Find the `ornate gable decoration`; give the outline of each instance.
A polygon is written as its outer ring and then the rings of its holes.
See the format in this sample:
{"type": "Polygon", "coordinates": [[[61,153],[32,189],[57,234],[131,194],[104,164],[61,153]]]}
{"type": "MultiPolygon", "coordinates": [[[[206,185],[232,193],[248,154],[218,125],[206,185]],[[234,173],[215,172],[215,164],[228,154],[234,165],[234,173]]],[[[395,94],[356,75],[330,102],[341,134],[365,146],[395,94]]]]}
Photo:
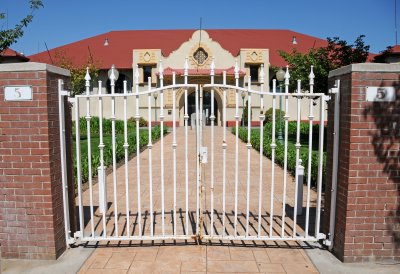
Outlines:
{"type": "Polygon", "coordinates": [[[200,65],[204,64],[208,57],[208,53],[201,47],[200,47],[194,52],[193,57],[198,64],[200,65]]]}
{"type": "Polygon", "coordinates": [[[157,64],[157,55],[155,50],[144,50],[139,53],[139,63],[157,64]]]}
{"type": "Polygon", "coordinates": [[[212,55],[211,50],[204,44],[202,43],[197,45],[191,49],[190,60],[190,65],[191,67],[204,66],[209,66],[211,63],[212,59],[212,55]]]}
{"type": "Polygon", "coordinates": [[[249,50],[246,51],[246,55],[245,60],[246,63],[263,63],[263,54],[261,50],[254,49],[254,50],[249,49],[249,50]]]}

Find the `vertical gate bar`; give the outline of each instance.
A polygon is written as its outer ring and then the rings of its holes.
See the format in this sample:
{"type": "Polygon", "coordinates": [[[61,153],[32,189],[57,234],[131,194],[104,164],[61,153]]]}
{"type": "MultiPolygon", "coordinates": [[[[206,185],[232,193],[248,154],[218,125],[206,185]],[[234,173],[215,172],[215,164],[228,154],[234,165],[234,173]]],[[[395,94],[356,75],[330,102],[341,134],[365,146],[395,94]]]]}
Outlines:
{"type": "MultiPolygon", "coordinates": [[[[272,227],[273,229],[272,221],[272,217],[271,213],[273,210],[273,195],[275,176],[275,161],[276,139],[276,120],[275,122],[276,116],[276,79],[274,79],[273,82],[273,95],[272,102],[273,100],[272,106],[273,110],[272,115],[273,115],[272,120],[272,133],[271,150],[271,180],[270,203],[270,221],[269,237],[272,237],[272,227]]],[[[282,229],[281,236],[282,238],[284,234],[285,214],[285,207],[286,187],[284,184],[283,188],[283,192],[282,219],[282,229]]]]}
{"type": "Polygon", "coordinates": [[[82,184],[81,163],[81,154],[80,133],[80,127],[79,106],[79,98],[75,98],[75,122],[76,150],[77,172],[78,193],[79,215],[79,226],[81,231],[81,235],[79,235],[83,238],[85,233],[84,232],[83,212],[82,197],[82,184]]]}
{"type": "Polygon", "coordinates": [[[98,177],[99,179],[102,178],[102,181],[99,182],[99,194],[101,190],[103,193],[99,195],[99,201],[103,204],[98,206],[101,208],[103,207],[102,217],[103,229],[103,237],[107,237],[106,216],[107,207],[106,182],[106,176],[102,176],[105,174],[104,171],[104,148],[105,146],[103,140],[103,99],[101,95],[102,93],[102,81],[98,81],[98,85],[99,103],[99,140],[100,162],[100,166],[101,178],[99,174],[98,177]],[[101,202],[100,195],[104,198],[101,202]],[[103,188],[101,189],[100,184],[103,188]]]}
{"type": "Polygon", "coordinates": [[[318,171],[317,192],[317,204],[315,226],[315,236],[318,240],[319,238],[320,223],[321,205],[321,195],[322,189],[323,157],[324,135],[324,128],[325,112],[324,114],[325,106],[325,99],[323,94],[320,98],[320,116],[319,137],[319,156],[318,171]]]}
{"type": "Polygon", "coordinates": [[[199,92],[198,87],[196,87],[195,96],[196,119],[196,226],[195,231],[197,236],[198,236],[199,230],[198,231],[199,225],[199,179],[200,173],[199,175],[200,169],[199,163],[200,159],[199,150],[200,150],[199,135],[199,100],[198,95],[199,97],[199,92]]]}
{"type": "MultiPolygon", "coordinates": [[[[151,98],[151,92],[149,92],[148,95],[148,131],[149,139],[148,143],[149,167],[149,201],[150,229],[150,234],[152,238],[154,235],[154,231],[153,226],[154,222],[153,201],[152,202],[153,196],[153,183],[152,162],[152,119],[151,98]]],[[[148,77],[148,91],[151,91],[151,77],[148,77]]]]}
{"type": "MultiPolygon", "coordinates": [[[[203,169],[203,164],[201,160],[200,160],[199,167],[199,186],[198,190],[199,204],[199,237],[201,241],[202,235],[203,215],[202,205],[203,191],[202,193],[203,179],[203,173],[202,175],[203,169]]],[[[199,127],[199,135],[200,133],[199,140],[199,147],[202,148],[203,146],[203,88],[204,87],[200,86],[200,93],[199,102],[200,112],[199,110],[200,115],[199,120],[200,118],[199,127]]],[[[202,158],[200,154],[199,159],[203,159],[202,158]]]]}
{"type": "Polygon", "coordinates": [[[66,151],[65,130],[65,117],[64,100],[64,96],[68,94],[63,94],[63,82],[60,78],[58,81],[59,119],[60,132],[60,142],[61,164],[61,174],[63,193],[63,205],[64,221],[64,225],[66,241],[68,247],[70,236],[70,227],[69,204],[68,192],[67,171],[66,151]]]}
{"type": "Polygon", "coordinates": [[[91,236],[95,238],[94,231],[94,225],[93,200],[93,187],[92,176],[91,153],[91,127],[90,123],[91,119],[90,112],[90,97],[89,99],[90,91],[90,81],[91,79],[89,73],[89,69],[87,66],[86,71],[85,79],[86,97],[86,116],[87,136],[88,166],[88,172],[89,194],[89,200],[90,206],[89,204],[90,214],[91,236]]]}
{"type": "Polygon", "coordinates": [[[249,231],[249,210],[250,188],[250,184],[251,174],[250,170],[251,154],[250,156],[251,150],[251,122],[252,118],[251,103],[251,78],[249,75],[248,80],[248,112],[247,117],[248,122],[247,126],[248,128],[247,143],[247,180],[246,201],[246,221],[245,232],[245,236],[248,237],[249,231]]]}
{"type": "MultiPolygon", "coordinates": [[[[212,87],[211,92],[211,112],[210,116],[211,124],[211,209],[210,232],[211,238],[214,234],[214,122],[215,118],[214,109],[214,90],[212,87]]],[[[214,57],[213,58],[210,71],[211,81],[212,86],[214,83],[215,68],[214,57]]]]}
{"type": "MultiPolygon", "coordinates": [[[[239,149],[238,148],[239,141],[238,140],[239,130],[238,132],[239,122],[239,106],[238,108],[239,100],[239,91],[240,90],[236,89],[235,104],[235,183],[234,204],[235,202],[234,209],[234,235],[236,238],[237,234],[237,219],[238,197],[238,157],[239,159],[238,153],[239,149]]],[[[239,69],[237,59],[235,62],[235,85],[238,89],[239,85],[239,69]]]]}
{"type": "MultiPolygon", "coordinates": [[[[162,221],[162,235],[165,236],[165,225],[164,194],[164,138],[163,134],[164,130],[164,91],[160,90],[160,111],[161,143],[161,153],[160,157],[161,163],[161,195],[162,211],[161,215],[162,221]]],[[[160,61],[159,75],[160,81],[160,87],[163,88],[163,70],[162,61],[160,61]]]]}
{"type": "MultiPolygon", "coordinates": [[[[186,87],[184,93],[185,99],[185,107],[184,111],[185,127],[185,201],[186,199],[185,206],[185,213],[186,227],[185,232],[186,230],[186,236],[190,235],[189,234],[189,214],[188,209],[189,211],[188,198],[188,171],[189,167],[188,162],[188,122],[189,118],[188,113],[188,92],[186,87]]],[[[185,60],[184,69],[184,84],[187,85],[188,69],[188,59],[186,56],[185,60]]]]}
{"type": "MultiPolygon", "coordinates": [[[[289,109],[288,105],[288,101],[289,85],[289,81],[290,77],[289,70],[288,66],[286,66],[285,81],[285,114],[284,118],[285,122],[285,130],[284,135],[285,133],[284,140],[284,187],[286,190],[287,182],[287,168],[288,148],[288,121],[289,117],[288,113],[289,109]]],[[[273,212],[271,212],[272,218],[273,216],[273,212]]],[[[294,226],[294,230],[296,229],[294,226]]],[[[295,232],[294,235],[295,237],[295,232]]]]}
{"type": "Polygon", "coordinates": [[[126,214],[126,227],[127,229],[126,234],[128,238],[130,235],[130,221],[129,200],[129,183],[128,162],[128,149],[129,147],[127,135],[127,95],[127,80],[123,81],[123,83],[124,99],[124,145],[123,145],[125,152],[125,182],[126,214]]]}
{"type": "MultiPolygon", "coordinates": [[[[174,230],[173,231],[173,235],[176,236],[176,179],[177,181],[176,174],[176,147],[177,149],[176,137],[176,90],[172,88],[173,98],[173,127],[173,146],[172,144],[173,152],[173,226],[174,230]]],[[[177,84],[176,83],[176,75],[174,71],[173,73],[173,85],[177,84]]]]}
{"type": "Polygon", "coordinates": [[[295,195],[294,214],[293,219],[294,221],[293,228],[296,229],[297,223],[297,217],[298,197],[299,172],[299,157],[301,144],[300,143],[300,131],[301,109],[300,99],[301,87],[301,80],[297,80],[297,111],[296,132],[296,145],[295,143],[296,150],[295,181],[295,195]]]}
{"type": "MultiPolygon", "coordinates": [[[[223,217],[222,215],[223,221],[223,228],[222,235],[224,238],[225,234],[225,230],[226,222],[225,224],[226,210],[226,146],[227,148],[226,139],[226,90],[224,87],[223,94],[223,142],[222,146],[223,152],[223,203],[223,217]]],[[[223,85],[226,85],[226,71],[224,71],[223,74],[223,85]]]]}
{"type": "Polygon", "coordinates": [[[260,102],[260,112],[259,116],[260,122],[260,150],[259,165],[260,163],[259,172],[259,198],[258,219],[258,227],[257,234],[259,238],[261,235],[262,209],[262,201],[263,179],[263,144],[264,134],[263,136],[264,130],[263,126],[264,118],[265,118],[263,110],[264,98],[262,93],[264,92],[264,67],[261,63],[260,78],[261,87],[260,102]]]}
{"type": "MultiPolygon", "coordinates": [[[[112,128],[112,161],[113,176],[114,198],[114,217],[115,225],[114,223],[115,231],[115,236],[119,237],[118,228],[118,209],[117,200],[118,202],[117,195],[117,187],[116,166],[116,140],[115,119],[116,119],[115,114],[115,96],[112,96],[112,110],[111,114],[112,128]]],[[[111,69],[110,82],[111,80],[111,94],[114,95],[115,93],[115,82],[114,65],[111,69]]]]}
{"type": "Polygon", "coordinates": [[[140,117],[139,112],[139,69],[137,64],[136,69],[135,75],[136,85],[135,105],[136,111],[135,110],[136,129],[136,163],[137,185],[137,192],[138,214],[138,227],[139,237],[141,237],[143,233],[142,234],[141,217],[141,188],[140,167],[140,157],[139,140],[140,142],[139,133],[139,121],[140,117]]]}
{"type": "MultiPolygon", "coordinates": [[[[305,237],[308,237],[309,226],[310,204],[311,179],[312,157],[312,151],[313,129],[313,121],[314,117],[313,110],[313,97],[310,97],[309,100],[309,138],[308,146],[309,148],[308,153],[308,157],[307,190],[307,200],[306,211],[305,232],[305,237]]],[[[314,79],[313,66],[311,66],[311,71],[309,76],[310,94],[313,94],[314,83],[314,79]]]]}

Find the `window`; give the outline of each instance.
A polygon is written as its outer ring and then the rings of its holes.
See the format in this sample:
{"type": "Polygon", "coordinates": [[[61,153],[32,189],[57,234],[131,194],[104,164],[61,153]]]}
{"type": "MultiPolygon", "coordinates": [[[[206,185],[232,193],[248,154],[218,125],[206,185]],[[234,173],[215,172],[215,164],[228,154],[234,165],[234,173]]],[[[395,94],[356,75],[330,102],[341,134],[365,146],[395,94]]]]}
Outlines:
{"type": "Polygon", "coordinates": [[[258,82],[259,80],[259,65],[250,65],[250,70],[251,82],[258,82]]]}
{"type": "MultiPolygon", "coordinates": [[[[148,77],[152,77],[152,66],[143,66],[143,81],[141,82],[146,83],[148,82],[148,77]]],[[[153,82],[153,79],[152,80],[153,82]]]]}
{"type": "Polygon", "coordinates": [[[200,47],[194,52],[193,57],[199,65],[200,65],[204,64],[208,57],[208,53],[201,47],[200,47]]]}

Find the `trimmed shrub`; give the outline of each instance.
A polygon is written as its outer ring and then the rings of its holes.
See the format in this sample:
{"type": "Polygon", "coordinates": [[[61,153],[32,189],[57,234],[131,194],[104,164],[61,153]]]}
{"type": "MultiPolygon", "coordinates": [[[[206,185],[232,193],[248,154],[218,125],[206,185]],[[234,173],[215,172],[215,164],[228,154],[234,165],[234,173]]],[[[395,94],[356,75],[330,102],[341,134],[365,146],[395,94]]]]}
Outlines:
{"type": "MultiPolygon", "coordinates": [[[[87,182],[89,177],[88,164],[88,140],[85,138],[81,138],[81,173],[82,183],[87,182]]],[[[98,147],[99,143],[99,138],[94,136],[91,140],[91,153],[92,173],[92,177],[97,176],[97,169],[100,165],[100,151],[98,147]]],[[[104,166],[107,167],[112,164],[112,138],[111,134],[105,134],[103,140],[104,146],[104,166]]],[[[116,160],[117,162],[125,158],[125,151],[123,146],[124,142],[123,128],[121,133],[117,133],[116,138],[116,160]]],[[[128,138],[128,154],[130,155],[136,152],[136,135],[135,131],[129,130],[128,138]]],[[[148,130],[140,130],[139,135],[139,150],[148,144],[148,130]]],[[[158,140],[161,136],[161,130],[160,126],[157,126],[152,129],[152,140],[158,140]]],[[[76,151],[75,140],[73,153],[75,178],[75,182],[77,182],[77,170],[76,151]]],[[[164,126],[164,134],[167,133],[168,128],[164,126]]]]}
{"type": "MultiPolygon", "coordinates": [[[[269,108],[265,113],[265,115],[264,124],[268,123],[272,123],[273,119],[273,108],[269,108]]],[[[276,123],[279,123],[279,113],[281,113],[282,121],[283,123],[284,119],[285,113],[283,110],[279,110],[279,108],[278,107],[275,111],[275,115],[276,123]]]]}
{"type": "MultiPolygon", "coordinates": [[[[271,147],[272,139],[272,123],[267,123],[264,130],[263,150],[263,154],[269,158],[272,158],[272,151],[271,147]]],[[[296,148],[294,143],[288,141],[287,154],[287,169],[291,174],[295,175],[296,163],[296,148]]],[[[311,165],[311,182],[312,186],[316,185],[318,177],[318,150],[312,150],[311,165]]],[[[308,173],[308,147],[301,147],[300,150],[299,157],[302,161],[302,165],[305,167],[304,182],[307,183],[308,173]]],[[[277,145],[275,151],[275,162],[279,165],[283,167],[284,163],[284,145],[277,142],[277,145]]],[[[253,148],[260,151],[260,129],[253,129],[251,132],[250,141],[253,148]]],[[[296,137],[296,122],[290,122],[288,129],[288,135],[291,139],[296,137]]],[[[302,123],[300,129],[301,136],[307,140],[308,140],[308,133],[309,125],[305,123],[302,123]]],[[[247,142],[247,128],[239,128],[238,132],[238,136],[242,141],[247,142]]],[[[323,156],[323,179],[324,181],[326,170],[326,154],[324,151],[323,156]]],[[[312,128],[318,133],[319,126],[316,124],[316,129],[312,128]]],[[[232,133],[235,134],[236,130],[232,127],[232,133]]]]}

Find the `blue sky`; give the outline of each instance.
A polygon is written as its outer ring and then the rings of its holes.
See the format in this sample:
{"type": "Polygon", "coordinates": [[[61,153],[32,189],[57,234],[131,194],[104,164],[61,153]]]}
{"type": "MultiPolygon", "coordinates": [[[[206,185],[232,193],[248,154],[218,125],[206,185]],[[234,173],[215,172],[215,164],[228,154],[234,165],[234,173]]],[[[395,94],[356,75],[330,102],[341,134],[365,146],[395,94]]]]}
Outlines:
{"type": "MultiPolygon", "coordinates": [[[[224,29],[229,28],[252,29],[288,29],[321,38],[337,36],[352,43],[360,33],[366,35],[365,42],[371,46],[371,51],[376,53],[395,43],[394,0],[306,0],[300,1],[292,0],[276,1],[260,0],[204,0],[200,1],[180,0],[158,1],[160,0],[144,1],[114,0],[110,1],[96,0],[44,0],[44,8],[36,12],[34,20],[25,31],[25,35],[12,48],[27,55],[45,50],[44,42],[48,44],[49,49],[113,30],[146,29],[199,29],[199,18],[203,17],[203,29],[224,29]]],[[[2,20],[0,24],[1,28],[11,27],[28,12],[28,0],[0,0],[0,11],[8,13],[8,20],[2,20]]],[[[397,0],[398,16],[400,8],[400,1],[397,0]]]]}

